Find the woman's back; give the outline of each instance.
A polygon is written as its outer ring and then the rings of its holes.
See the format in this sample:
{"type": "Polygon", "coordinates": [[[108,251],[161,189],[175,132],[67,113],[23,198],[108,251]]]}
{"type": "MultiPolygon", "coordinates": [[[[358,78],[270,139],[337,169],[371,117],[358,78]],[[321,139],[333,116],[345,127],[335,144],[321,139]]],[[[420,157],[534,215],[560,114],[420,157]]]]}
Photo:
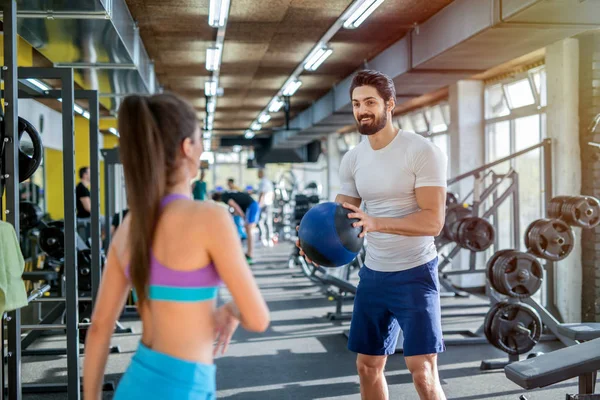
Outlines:
{"type": "MultiPolygon", "coordinates": [[[[177,295],[171,300],[153,298],[153,292],[164,292],[166,288],[184,291],[184,295],[192,289],[202,286],[209,288],[215,284],[215,277],[220,281],[209,254],[208,244],[210,240],[210,222],[216,206],[209,204],[200,204],[179,199],[165,205],[158,221],[151,252],[150,283],[149,300],[140,310],[143,327],[142,342],[148,347],[160,352],[190,361],[212,363],[212,348],[215,334],[214,317],[215,298],[200,301],[175,299],[177,295]],[[204,282],[194,284],[193,279],[204,282]],[[205,222],[196,223],[198,219],[205,222]]],[[[115,238],[118,257],[126,275],[128,275],[129,259],[130,254],[128,241],[130,225],[127,220],[115,238]]]]}

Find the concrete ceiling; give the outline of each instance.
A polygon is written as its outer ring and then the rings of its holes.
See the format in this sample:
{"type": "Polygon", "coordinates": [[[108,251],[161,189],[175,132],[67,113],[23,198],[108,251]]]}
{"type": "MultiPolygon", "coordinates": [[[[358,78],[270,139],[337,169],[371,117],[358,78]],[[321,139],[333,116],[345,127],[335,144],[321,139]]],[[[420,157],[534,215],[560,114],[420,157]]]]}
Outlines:
{"type": "MultiPolygon", "coordinates": [[[[301,64],[314,45],[352,2],[351,0],[232,0],[225,38],[219,84],[224,90],[223,96],[218,98],[213,132],[216,137],[223,135],[242,134],[278,91],[296,67],[301,64]]],[[[209,0],[126,0],[132,15],[139,24],[140,33],[150,57],[155,61],[155,68],[159,83],[166,89],[187,97],[199,111],[198,118],[204,118],[204,82],[211,74],[205,69],[205,51],[216,39],[217,29],[208,25],[209,0]]],[[[329,42],[333,55],[315,72],[304,72],[301,77],[303,85],[292,98],[292,117],[308,107],[356,69],[407,34],[416,23],[421,24],[454,0],[386,0],[357,30],[340,30],[329,42]]],[[[283,113],[277,113],[264,128],[278,127],[283,124],[283,113]]]]}

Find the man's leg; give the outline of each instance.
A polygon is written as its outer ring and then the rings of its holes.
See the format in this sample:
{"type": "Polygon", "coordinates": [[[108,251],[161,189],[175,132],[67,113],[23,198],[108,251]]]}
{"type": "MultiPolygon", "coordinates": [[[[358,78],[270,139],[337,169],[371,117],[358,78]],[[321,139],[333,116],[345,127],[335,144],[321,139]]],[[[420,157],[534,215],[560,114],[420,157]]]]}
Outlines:
{"type": "Polygon", "coordinates": [[[273,229],[273,206],[271,205],[267,205],[266,208],[266,221],[267,241],[269,246],[272,247],[273,245],[273,236],[274,238],[273,229]]]}
{"type": "Polygon", "coordinates": [[[427,355],[407,356],[405,359],[407,366],[412,375],[413,381],[418,394],[421,400],[447,400],[442,389],[437,368],[437,354],[425,354],[427,355]]]}
{"type": "Polygon", "coordinates": [[[254,240],[252,232],[256,224],[252,223],[253,224],[245,223],[245,228],[247,236],[247,253],[246,253],[248,257],[252,258],[253,254],[253,244],[254,240]]]}
{"type": "Polygon", "coordinates": [[[397,321],[389,311],[388,306],[389,298],[384,284],[386,273],[372,270],[365,266],[358,271],[360,279],[354,301],[354,306],[348,341],[348,349],[358,354],[356,363],[361,387],[362,400],[388,400],[388,391],[384,372],[387,356],[394,353],[399,333],[399,326],[397,321]]]}
{"type": "Polygon", "coordinates": [[[361,399],[366,400],[387,400],[389,397],[387,383],[384,374],[384,370],[387,358],[387,356],[375,356],[360,354],[358,354],[356,363],[360,381],[361,399]]]}

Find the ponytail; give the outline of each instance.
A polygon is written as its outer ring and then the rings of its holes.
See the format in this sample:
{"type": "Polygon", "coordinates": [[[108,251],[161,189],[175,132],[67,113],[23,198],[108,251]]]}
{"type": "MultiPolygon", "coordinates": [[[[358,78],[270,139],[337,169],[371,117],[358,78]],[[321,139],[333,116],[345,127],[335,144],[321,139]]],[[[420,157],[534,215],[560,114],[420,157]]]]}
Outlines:
{"type": "Polygon", "coordinates": [[[131,96],[124,99],[119,111],[120,154],[124,171],[127,195],[131,217],[131,223],[129,233],[129,240],[131,252],[130,259],[130,277],[140,304],[144,303],[148,296],[150,253],[160,210],[160,202],[165,193],[167,181],[165,166],[165,153],[163,145],[161,132],[146,98],[139,96],[131,96]]]}
{"type": "Polygon", "coordinates": [[[194,108],[186,101],[171,93],[162,93],[147,97],[133,95],[125,98],[119,110],[118,124],[120,136],[120,155],[123,166],[128,200],[131,217],[129,237],[130,257],[130,277],[140,303],[147,301],[150,273],[150,258],[154,235],[160,212],[160,203],[170,186],[176,183],[176,173],[179,168],[181,145],[186,138],[193,138],[198,129],[198,122],[194,108]]]}

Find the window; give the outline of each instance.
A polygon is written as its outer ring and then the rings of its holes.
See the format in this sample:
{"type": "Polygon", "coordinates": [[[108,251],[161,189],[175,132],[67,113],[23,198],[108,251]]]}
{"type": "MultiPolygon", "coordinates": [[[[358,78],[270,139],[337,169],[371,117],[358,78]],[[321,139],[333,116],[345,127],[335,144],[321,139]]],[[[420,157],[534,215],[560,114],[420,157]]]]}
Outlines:
{"type": "Polygon", "coordinates": [[[529,79],[523,79],[513,83],[507,84],[505,86],[506,93],[510,107],[513,109],[522,107],[534,104],[535,100],[530,83],[529,79]]]}
{"type": "Polygon", "coordinates": [[[496,85],[486,89],[485,101],[486,109],[486,119],[505,116],[511,114],[501,85],[496,85]]]}
{"type": "Polygon", "coordinates": [[[443,132],[448,130],[448,126],[444,117],[441,105],[436,105],[425,110],[431,133],[436,133],[443,132]]]}
{"type": "MultiPolygon", "coordinates": [[[[544,66],[540,66],[506,80],[488,86],[485,91],[486,127],[486,163],[492,162],[540,143],[545,136],[546,75],[544,66]]],[[[507,173],[511,167],[517,172],[519,181],[519,210],[514,210],[510,198],[498,208],[497,235],[500,246],[497,250],[514,247],[514,239],[518,239],[521,249],[525,250],[522,238],[513,238],[513,225],[515,220],[519,221],[519,235],[523,235],[528,225],[533,221],[543,216],[543,184],[541,150],[536,149],[492,168],[496,174],[507,173]]]]}
{"type": "Polygon", "coordinates": [[[429,129],[428,130],[428,125],[423,112],[417,112],[412,114],[412,120],[413,126],[415,130],[414,131],[418,133],[427,133],[429,129]]]}

